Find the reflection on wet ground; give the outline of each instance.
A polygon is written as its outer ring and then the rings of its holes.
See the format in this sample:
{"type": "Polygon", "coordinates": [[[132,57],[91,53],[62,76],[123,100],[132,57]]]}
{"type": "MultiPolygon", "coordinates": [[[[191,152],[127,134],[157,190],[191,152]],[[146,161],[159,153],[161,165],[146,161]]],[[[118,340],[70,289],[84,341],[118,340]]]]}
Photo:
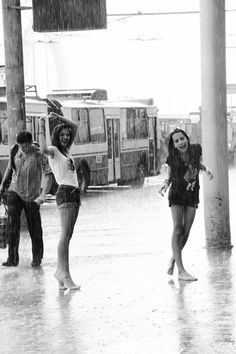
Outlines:
{"type": "MultiPolygon", "coordinates": [[[[45,255],[42,267],[38,269],[31,269],[31,244],[27,233],[22,233],[20,248],[20,263],[18,267],[6,269],[0,266],[0,303],[1,353],[5,354],[22,353],[93,354],[97,353],[114,354],[175,354],[179,353],[194,354],[211,354],[219,353],[232,354],[236,352],[236,258],[234,248],[226,250],[213,250],[205,248],[205,244],[202,203],[200,204],[189,241],[184,252],[184,260],[189,271],[198,277],[198,281],[193,283],[178,281],[175,273],[173,277],[166,276],[166,268],[170,255],[170,239],[172,224],[166,196],[162,198],[157,192],[158,177],[147,180],[143,190],[131,190],[133,189],[92,192],[83,199],[79,217],[71,243],[70,254],[72,274],[75,282],[81,284],[81,292],[58,291],[56,282],[53,276],[56,264],[56,249],[60,227],[57,211],[54,203],[47,203],[42,208],[42,218],[44,230],[45,255]]],[[[235,227],[233,213],[235,206],[235,196],[234,175],[230,174],[230,191],[232,244],[235,244],[235,227]]],[[[0,250],[0,262],[6,259],[6,250],[0,250]]]]}

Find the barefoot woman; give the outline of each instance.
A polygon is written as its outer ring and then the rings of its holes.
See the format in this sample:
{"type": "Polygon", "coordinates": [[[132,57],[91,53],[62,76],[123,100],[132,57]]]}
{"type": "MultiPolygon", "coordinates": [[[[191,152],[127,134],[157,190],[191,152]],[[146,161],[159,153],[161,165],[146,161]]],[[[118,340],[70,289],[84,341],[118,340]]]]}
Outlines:
{"type": "Polygon", "coordinates": [[[77,129],[77,124],[70,120],[58,115],[55,113],[51,113],[49,119],[59,117],[63,124],[60,124],[55,127],[52,133],[51,140],[51,146],[46,147],[45,130],[45,117],[41,117],[39,122],[40,126],[39,138],[40,148],[42,152],[46,153],[49,157],[49,163],[59,186],[56,195],[56,200],[60,216],[61,232],[60,239],[58,245],[58,252],[57,269],[55,275],[60,289],[78,290],[80,287],[74,283],[71,277],[69,267],[69,245],[73,232],[75,223],[77,219],[80,205],[80,192],[78,185],[77,175],[73,159],[69,152],[71,146],[76,135],[77,129]]]}
{"type": "Polygon", "coordinates": [[[168,274],[172,275],[174,270],[175,261],[178,268],[178,275],[179,279],[187,281],[193,281],[198,279],[185,270],[182,259],[182,250],[186,243],[194,220],[199,201],[199,169],[204,170],[207,174],[210,180],[213,178],[211,171],[201,163],[202,151],[200,144],[191,144],[188,136],[182,129],[176,129],[170,134],[169,138],[168,149],[169,155],[167,159],[168,169],[168,176],[161,187],[159,191],[162,195],[167,190],[170,184],[169,197],[169,205],[171,208],[173,222],[172,247],[173,254],[168,269],[168,274]]]}

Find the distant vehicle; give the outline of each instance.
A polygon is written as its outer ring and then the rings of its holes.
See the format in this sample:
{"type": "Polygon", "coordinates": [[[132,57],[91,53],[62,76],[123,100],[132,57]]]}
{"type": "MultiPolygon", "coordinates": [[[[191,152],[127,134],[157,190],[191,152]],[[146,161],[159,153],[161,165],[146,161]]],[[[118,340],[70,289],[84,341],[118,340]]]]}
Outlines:
{"type": "MultiPolygon", "coordinates": [[[[170,132],[176,128],[180,128],[186,131],[189,136],[191,141],[195,143],[202,143],[202,129],[201,125],[200,112],[193,112],[188,115],[160,115],[158,116],[161,135],[161,159],[162,163],[166,158],[167,154],[167,138],[170,132]],[[165,141],[166,149],[162,147],[162,141],[165,141]]],[[[236,108],[230,107],[227,111],[227,127],[228,149],[228,159],[229,165],[236,166],[236,108]]]]}
{"type": "Polygon", "coordinates": [[[168,155],[168,137],[171,132],[176,128],[182,129],[189,135],[191,142],[197,143],[201,143],[201,127],[200,116],[199,112],[193,112],[188,115],[178,114],[159,114],[158,116],[160,135],[160,154],[161,164],[165,163],[168,155]]]}
{"type": "Polygon", "coordinates": [[[201,128],[200,113],[198,112],[194,112],[187,115],[180,115],[182,114],[176,115],[163,115],[159,114],[158,118],[159,120],[160,132],[161,130],[163,136],[168,136],[175,128],[179,128],[184,130],[189,136],[192,141],[192,142],[201,143],[202,138],[201,135],[201,128]]]}
{"type": "Polygon", "coordinates": [[[228,144],[228,154],[229,164],[233,166],[236,166],[236,108],[228,110],[227,117],[227,126],[228,144]]]}
{"type": "Polygon", "coordinates": [[[92,89],[61,89],[53,90],[49,93],[47,94],[47,98],[50,99],[55,99],[59,101],[70,100],[108,100],[108,96],[107,91],[103,89],[94,88],[92,89]]]}
{"type": "MultiPolygon", "coordinates": [[[[74,158],[81,190],[85,192],[89,186],[100,186],[115,183],[119,185],[130,184],[134,186],[141,187],[146,176],[159,174],[160,168],[160,144],[158,128],[158,110],[151,99],[109,101],[105,100],[83,99],[64,100],[59,102],[53,98],[41,100],[26,98],[26,127],[32,134],[35,143],[39,141],[38,132],[38,120],[41,114],[54,111],[71,119],[78,123],[78,132],[70,151],[74,158]]],[[[6,97],[0,97],[0,121],[1,125],[0,148],[0,172],[4,173],[7,163],[9,154],[7,120],[6,97]]],[[[60,120],[50,120],[47,129],[47,143],[50,144],[50,136],[55,125],[60,123],[60,120]]]]}
{"type": "MultiPolygon", "coordinates": [[[[71,152],[74,158],[79,180],[81,190],[86,191],[89,186],[100,186],[115,182],[119,185],[130,184],[134,186],[142,186],[144,182],[145,176],[155,175],[159,173],[160,166],[159,157],[159,142],[157,108],[153,103],[151,99],[143,100],[120,100],[116,101],[96,100],[69,100],[60,101],[62,111],[65,116],[78,124],[78,130],[77,135],[71,148],[71,152]]],[[[55,125],[54,121],[50,119],[48,130],[48,139],[55,125]]],[[[58,119],[56,124],[61,123],[58,119]]]]}

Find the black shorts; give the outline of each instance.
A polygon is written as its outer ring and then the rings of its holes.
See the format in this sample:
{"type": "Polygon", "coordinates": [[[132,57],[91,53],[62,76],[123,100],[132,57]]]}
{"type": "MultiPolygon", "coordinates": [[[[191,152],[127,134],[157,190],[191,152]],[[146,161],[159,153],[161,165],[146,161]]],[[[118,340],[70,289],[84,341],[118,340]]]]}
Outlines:
{"type": "Polygon", "coordinates": [[[199,188],[197,188],[193,191],[187,191],[186,189],[182,189],[172,188],[172,185],[169,191],[169,198],[168,196],[169,201],[169,205],[170,207],[173,205],[178,205],[187,207],[191,207],[198,208],[199,200],[199,188]]]}
{"type": "Polygon", "coordinates": [[[76,203],[80,206],[81,205],[80,198],[80,189],[77,187],[66,185],[59,185],[59,186],[56,193],[56,200],[57,206],[59,206],[65,203],[76,203]]]}

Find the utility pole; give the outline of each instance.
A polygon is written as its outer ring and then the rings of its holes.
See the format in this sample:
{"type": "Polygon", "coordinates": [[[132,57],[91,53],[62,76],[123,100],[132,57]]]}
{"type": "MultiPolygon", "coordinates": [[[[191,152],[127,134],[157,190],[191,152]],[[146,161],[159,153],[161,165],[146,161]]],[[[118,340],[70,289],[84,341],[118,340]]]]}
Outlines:
{"type": "Polygon", "coordinates": [[[8,126],[8,141],[10,146],[16,142],[16,135],[20,130],[25,129],[26,125],[25,110],[25,96],[24,79],[23,56],[22,34],[20,0],[2,0],[2,11],[3,23],[4,39],[5,57],[6,79],[7,114],[8,126]]]}
{"type": "Polygon", "coordinates": [[[202,132],[203,160],[214,173],[214,178],[211,182],[207,181],[207,177],[204,175],[204,203],[206,242],[206,247],[223,248],[231,247],[231,241],[229,215],[229,197],[228,174],[227,141],[227,114],[226,91],[226,71],[225,26],[225,0],[200,0],[201,35],[202,83],[202,132]]]}

